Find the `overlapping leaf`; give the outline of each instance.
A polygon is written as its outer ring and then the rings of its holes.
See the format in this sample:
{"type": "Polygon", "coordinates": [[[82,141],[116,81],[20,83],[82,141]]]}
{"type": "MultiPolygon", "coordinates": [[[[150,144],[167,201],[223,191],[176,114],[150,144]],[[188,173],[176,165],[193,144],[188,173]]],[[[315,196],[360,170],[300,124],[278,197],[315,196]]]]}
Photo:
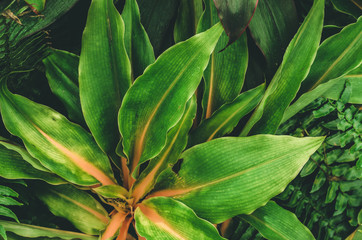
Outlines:
{"type": "Polygon", "coordinates": [[[185,205],[177,201],[170,198],[156,197],[158,198],[151,198],[142,202],[136,210],[135,215],[137,232],[143,237],[147,239],[190,240],[198,239],[211,240],[220,240],[224,239],[218,233],[217,229],[210,223],[197,217],[193,211],[185,205]]]}
{"type": "Polygon", "coordinates": [[[93,0],[89,10],[86,26],[83,33],[82,44],[79,66],[79,87],[81,103],[84,117],[88,126],[97,142],[106,153],[112,154],[115,150],[120,138],[117,128],[117,115],[123,97],[131,84],[131,68],[124,44],[124,24],[122,18],[113,4],[113,0],[93,0]]]}
{"type": "Polygon", "coordinates": [[[249,214],[259,207],[265,204],[271,198],[281,192],[298,173],[311,155],[323,143],[323,138],[297,138],[286,136],[258,135],[252,137],[238,138],[231,137],[216,139],[206,143],[198,145],[184,152],[181,156],[182,162],[180,170],[176,173],[171,170],[165,170],[160,176],[154,192],[150,196],[169,196],[181,201],[193,209],[197,215],[214,223],[219,223],[238,214],[249,214]]]}
{"type": "Polygon", "coordinates": [[[119,126],[123,139],[124,152],[131,163],[131,173],[141,163],[154,157],[160,153],[166,142],[166,137],[168,130],[178,122],[182,116],[187,102],[191,97],[199,84],[203,71],[206,67],[210,55],[213,50],[222,31],[222,27],[218,24],[209,30],[174,46],[167,50],[158,58],[156,62],[147,68],[143,75],[138,78],[127,93],[122,104],[119,115],[119,126]]]}
{"type": "MultiPolygon", "coordinates": [[[[218,109],[224,104],[233,101],[239,94],[243,85],[247,66],[248,64],[248,52],[246,35],[244,35],[232,45],[222,52],[218,52],[223,49],[227,43],[228,39],[226,34],[223,32],[210,58],[209,64],[204,73],[204,81],[205,85],[202,102],[203,110],[203,117],[207,119],[218,109]]],[[[200,32],[208,29],[219,21],[217,15],[217,11],[212,0],[205,0],[205,10],[200,20],[197,31],[200,32]]]]}
{"type": "Polygon", "coordinates": [[[263,99],[242,131],[241,136],[245,136],[249,134],[266,133],[275,133],[280,124],[285,110],[296,95],[302,81],[306,77],[313,62],[318,48],[321,36],[324,16],[324,0],[315,0],[314,4],[297,33],[290,43],[284,55],[283,61],[276,73],[267,89],[263,99]]]}
{"type": "Polygon", "coordinates": [[[4,84],[0,92],[0,100],[1,112],[4,123],[9,132],[21,138],[30,154],[37,159],[48,169],[65,179],[73,183],[81,185],[94,185],[100,183],[104,185],[114,184],[114,178],[108,158],[99,148],[89,133],[79,126],[68,121],[65,117],[48,107],[31,101],[21,96],[12,94],[4,84]]]}

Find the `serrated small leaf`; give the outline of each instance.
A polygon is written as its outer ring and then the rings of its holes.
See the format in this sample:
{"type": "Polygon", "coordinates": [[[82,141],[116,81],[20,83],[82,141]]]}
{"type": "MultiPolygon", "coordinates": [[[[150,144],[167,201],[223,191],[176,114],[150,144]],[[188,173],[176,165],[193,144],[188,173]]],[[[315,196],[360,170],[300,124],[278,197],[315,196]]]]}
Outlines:
{"type": "Polygon", "coordinates": [[[335,209],[336,210],[333,214],[333,216],[335,216],[339,215],[344,212],[347,207],[348,199],[346,195],[342,193],[339,193],[336,200],[335,209]]]}
{"type": "Polygon", "coordinates": [[[329,183],[329,185],[326,196],[325,203],[329,203],[333,202],[337,195],[338,187],[339,187],[339,183],[335,181],[333,181],[329,183]]]}
{"type": "Polygon", "coordinates": [[[311,193],[313,193],[317,191],[323,186],[326,181],[326,177],[324,171],[320,170],[319,171],[316,176],[313,183],[312,188],[310,192],[311,193]]]}

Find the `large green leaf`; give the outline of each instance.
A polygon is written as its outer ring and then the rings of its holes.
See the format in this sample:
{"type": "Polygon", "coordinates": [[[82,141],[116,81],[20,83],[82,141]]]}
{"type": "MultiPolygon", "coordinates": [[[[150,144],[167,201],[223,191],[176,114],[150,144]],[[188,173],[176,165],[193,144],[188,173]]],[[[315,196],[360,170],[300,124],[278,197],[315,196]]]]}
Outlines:
{"type": "Polygon", "coordinates": [[[283,191],[289,182],[297,175],[312,153],[317,150],[324,138],[298,138],[287,136],[257,135],[252,137],[238,138],[232,137],[216,139],[206,143],[198,145],[184,152],[181,156],[182,161],[180,170],[176,173],[171,170],[165,170],[160,176],[154,192],[149,196],[170,196],[183,202],[195,211],[197,215],[214,223],[219,223],[239,214],[249,214],[266,203],[271,198],[283,191]]]}
{"type": "Polygon", "coordinates": [[[286,0],[282,1],[278,0],[269,0],[267,1],[260,1],[254,15],[249,27],[252,36],[263,53],[267,61],[267,69],[268,75],[274,74],[282,60],[283,54],[290,41],[297,30],[298,26],[298,22],[296,8],[293,0],[286,0]]]}
{"type": "Polygon", "coordinates": [[[70,221],[76,228],[85,233],[93,235],[98,235],[100,231],[104,230],[109,221],[108,214],[99,202],[98,202],[89,194],[70,185],[50,186],[48,185],[38,184],[34,187],[36,190],[36,196],[47,205],[50,211],[57,216],[63,217],[70,221]]]}
{"type": "Polygon", "coordinates": [[[95,240],[99,239],[97,237],[79,233],[48,228],[37,226],[24,224],[20,224],[12,222],[1,220],[0,219],[0,224],[4,227],[7,232],[11,232],[23,237],[25,237],[28,239],[35,238],[39,238],[43,237],[49,239],[57,238],[70,240],[72,239],[91,240],[95,240]]]}
{"type": "Polygon", "coordinates": [[[155,60],[153,49],[147,34],[140,21],[140,15],[138,7],[136,0],[126,0],[122,13],[122,17],[124,21],[125,25],[125,45],[127,52],[129,58],[131,63],[132,69],[132,79],[134,80],[143,73],[146,67],[154,62],[155,60]]]}
{"type": "Polygon", "coordinates": [[[51,53],[48,57],[43,60],[45,67],[46,75],[51,89],[54,94],[61,100],[65,107],[68,113],[70,119],[79,123],[84,122],[80,103],[78,81],[78,72],[79,58],[77,55],[64,51],[53,49],[52,48],[51,53]]]}
{"type": "Polygon", "coordinates": [[[249,134],[266,133],[275,133],[280,124],[285,110],[294,98],[299,88],[302,81],[307,75],[316,55],[321,36],[324,16],[324,0],[315,0],[314,4],[297,33],[289,45],[284,56],[283,61],[276,73],[267,89],[263,99],[242,131],[241,136],[245,136],[249,134]]]}
{"type": "Polygon", "coordinates": [[[318,50],[316,58],[307,77],[303,82],[301,88],[301,93],[309,91],[315,88],[320,84],[332,79],[342,76],[360,65],[362,61],[360,53],[362,52],[362,43],[361,39],[362,35],[362,16],[357,20],[358,21],[343,28],[340,33],[334,35],[325,40],[321,45],[318,50]]]}
{"type": "Polygon", "coordinates": [[[86,186],[98,184],[100,183],[104,185],[114,184],[114,180],[112,170],[108,158],[99,148],[89,133],[79,126],[68,121],[65,117],[48,107],[31,101],[19,95],[12,94],[3,83],[0,93],[0,102],[1,112],[5,126],[10,133],[21,138],[30,154],[37,159],[48,169],[65,179],[73,183],[86,186]]]}
{"type": "Polygon", "coordinates": [[[147,239],[174,240],[192,240],[196,239],[211,240],[220,240],[224,239],[218,233],[217,229],[210,223],[196,216],[196,214],[187,206],[177,201],[170,198],[158,197],[156,198],[151,198],[142,202],[135,211],[136,229],[139,234],[147,239]]]}
{"type": "Polygon", "coordinates": [[[229,37],[228,45],[236,41],[247,28],[253,16],[257,6],[259,0],[214,0],[215,5],[218,10],[218,14],[226,33],[229,37]]]}
{"type": "Polygon", "coordinates": [[[193,123],[193,120],[196,114],[196,97],[192,97],[186,106],[185,112],[179,122],[168,132],[166,145],[158,156],[150,161],[147,167],[141,174],[131,189],[132,195],[136,202],[141,199],[153,188],[159,174],[165,169],[176,162],[179,156],[186,146],[188,138],[188,133],[193,123]]]}
{"type": "Polygon", "coordinates": [[[79,87],[81,103],[84,117],[88,126],[100,147],[106,152],[110,154],[114,152],[120,139],[117,129],[117,115],[123,97],[131,84],[131,68],[124,44],[124,24],[122,18],[113,4],[113,0],[93,0],[89,10],[86,26],[83,33],[82,44],[79,66],[79,87]]]}
{"type": "Polygon", "coordinates": [[[222,31],[221,25],[218,24],[206,32],[197,35],[184,42],[177,44],[166,51],[157,59],[155,63],[148,67],[143,75],[138,78],[127,93],[122,103],[119,115],[119,125],[120,131],[124,140],[123,145],[124,152],[131,163],[131,173],[141,163],[154,157],[160,153],[166,142],[166,137],[168,130],[176,124],[182,116],[187,102],[192,96],[200,82],[203,70],[206,68],[210,55],[213,50],[222,31]]]}
{"type": "Polygon", "coordinates": [[[252,214],[248,215],[241,215],[240,218],[247,221],[253,226],[266,238],[272,240],[302,240],[315,239],[309,229],[301,223],[295,215],[279,206],[275,202],[271,201],[264,206],[255,210],[252,214]]]}
{"type": "Polygon", "coordinates": [[[188,146],[193,146],[197,144],[205,142],[215,138],[221,137],[231,132],[238,123],[242,117],[243,117],[255,108],[260,101],[263,95],[265,89],[265,85],[263,83],[262,85],[254,89],[248,91],[241,94],[232,102],[224,105],[218,110],[209,118],[205,120],[195,129],[190,133],[189,142],[188,146]]]}
{"type": "MultiPolygon", "coordinates": [[[[28,162],[26,161],[24,157],[17,152],[0,145],[0,176],[4,178],[11,179],[38,179],[43,180],[51,184],[63,184],[67,182],[54,174],[45,171],[45,172],[35,168],[28,162]]],[[[26,159],[30,159],[32,158],[29,153],[26,159]]]]}
{"type": "MultiPolygon", "coordinates": [[[[224,104],[233,101],[239,94],[242,88],[248,62],[248,56],[247,39],[245,34],[237,41],[232,45],[222,52],[220,52],[228,42],[227,34],[223,33],[220,38],[210,58],[209,64],[204,73],[204,80],[205,84],[202,102],[204,118],[209,118],[215,110],[219,109],[224,104]]],[[[197,31],[200,32],[208,29],[215,24],[219,22],[217,15],[217,11],[212,0],[206,0],[205,3],[206,8],[200,20],[197,31]]]]}

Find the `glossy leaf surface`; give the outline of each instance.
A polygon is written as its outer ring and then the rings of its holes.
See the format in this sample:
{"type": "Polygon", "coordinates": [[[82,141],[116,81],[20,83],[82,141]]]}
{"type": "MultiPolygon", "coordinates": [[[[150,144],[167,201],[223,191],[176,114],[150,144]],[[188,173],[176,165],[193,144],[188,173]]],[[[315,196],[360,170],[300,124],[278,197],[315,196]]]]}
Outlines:
{"type": "Polygon", "coordinates": [[[49,210],[56,216],[63,217],[70,221],[75,227],[85,233],[93,235],[99,234],[106,226],[109,221],[108,214],[100,203],[99,203],[89,194],[70,185],[51,186],[41,185],[37,185],[36,188],[37,197],[48,206],[49,210]]]}
{"type": "Polygon", "coordinates": [[[218,14],[221,21],[225,30],[225,31],[229,38],[228,45],[236,41],[247,28],[252,18],[258,4],[258,0],[214,0],[215,5],[218,10],[218,14]]]}
{"type": "Polygon", "coordinates": [[[296,95],[302,81],[306,77],[313,62],[319,45],[322,30],[324,14],[324,0],[315,0],[314,4],[297,33],[290,43],[283,58],[283,61],[276,73],[267,89],[263,99],[242,131],[241,136],[245,136],[249,134],[268,133],[275,133],[280,124],[285,110],[296,95]]]}
{"type": "Polygon", "coordinates": [[[122,18],[113,4],[113,0],[93,0],[89,10],[86,26],[82,38],[82,47],[79,66],[79,85],[81,104],[85,120],[93,135],[97,142],[104,151],[110,154],[114,152],[120,137],[117,128],[117,115],[123,97],[131,84],[131,68],[124,44],[124,24],[122,18]]]}
{"type": "Polygon", "coordinates": [[[147,34],[140,21],[140,14],[136,0],[126,0],[122,13],[122,17],[124,21],[125,25],[125,37],[124,35],[125,43],[125,47],[132,66],[132,79],[134,80],[144,72],[145,68],[154,62],[155,60],[153,49],[147,34]]]}
{"type": "Polygon", "coordinates": [[[79,58],[77,55],[64,51],[53,49],[52,48],[51,53],[48,57],[43,60],[45,67],[46,75],[51,89],[54,94],[61,100],[65,107],[68,113],[70,119],[80,123],[84,122],[80,103],[78,81],[78,72],[79,58]]]}
{"type": "MultiPolygon", "coordinates": [[[[222,52],[220,52],[225,46],[228,41],[227,35],[223,32],[211,56],[208,66],[204,72],[204,81],[205,85],[202,102],[204,118],[208,118],[218,109],[224,104],[233,101],[239,94],[243,85],[248,62],[248,51],[246,34],[222,52]]],[[[197,31],[200,32],[208,29],[215,24],[219,22],[217,15],[217,11],[212,0],[205,0],[205,10],[200,20],[197,31]]]]}
{"type": "Polygon", "coordinates": [[[159,197],[157,198],[151,198],[143,202],[136,210],[135,215],[137,232],[143,237],[147,239],[178,240],[191,240],[196,239],[215,240],[224,239],[218,233],[217,229],[210,223],[196,216],[196,214],[187,206],[175,200],[168,198],[159,197]]]}
{"type": "Polygon", "coordinates": [[[241,94],[232,102],[224,105],[218,110],[209,118],[205,120],[195,129],[190,133],[189,146],[193,146],[197,144],[209,141],[215,138],[221,137],[231,132],[241,119],[243,117],[255,108],[260,101],[263,95],[265,88],[264,84],[256,88],[248,91],[241,94]]]}
{"type": "Polygon", "coordinates": [[[124,140],[123,145],[124,152],[131,162],[131,173],[141,163],[154,157],[160,153],[166,142],[166,137],[168,130],[176,124],[182,116],[187,102],[191,97],[199,84],[203,71],[206,67],[210,55],[214,48],[222,30],[221,25],[217,25],[209,30],[174,46],[163,53],[154,64],[147,68],[144,74],[138,78],[127,93],[122,104],[119,115],[119,128],[124,140]]]}
{"type": "Polygon", "coordinates": [[[188,133],[193,123],[193,120],[196,114],[196,98],[192,97],[187,104],[185,111],[182,117],[178,123],[168,132],[166,145],[158,156],[150,161],[147,167],[141,174],[133,186],[132,191],[132,195],[136,201],[140,199],[153,188],[159,174],[168,167],[169,167],[177,161],[179,156],[186,146],[188,138],[188,133]]]}
{"type": "MultiPolygon", "coordinates": [[[[0,176],[7,179],[38,179],[43,180],[51,184],[61,184],[66,183],[66,181],[51,173],[42,171],[35,168],[29,163],[23,159],[23,157],[18,153],[10,149],[5,148],[5,147],[0,145],[0,153],[1,157],[0,166],[0,176]]],[[[32,158],[29,154],[28,158],[32,158]]]]}
{"type": "Polygon", "coordinates": [[[68,121],[65,117],[48,107],[31,101],[21,96],[10,93],[4,85],[0,93],[0,100],[1,112],[5,126],[12,134],[21,138],[30,154],[37,159],[48,169],[65,179],[73,183],[81,185],[94,185],[100,183],[104,185],[114,184],[113,173],[107,156],[101,151],[88,132],[87,132],[79,126],[68,121]]]}
{"type": "Polygon", "coordinates": [[[40,238],[42,237],[50,239],[51,238],[57,238],[71,240],[71,239],[92,240],[97,240],[98,238],[94,236],[79,233],[48,228],[38,226],[23,224],[19,224],[12,222],[1,220],[0,221],[0,225],[1,225],[5,228],[7,232],[11,232],[23,237],[30,238],[40,238]]]}
{"type": "Polygon", "coordinates": [[[298,26],[298,22],[296,8],[293,0],[270,0],[266,1],[259,1],[258,5],[252,20],[250,23],[249,28],[253,38],[265,56],[267,63],[267,69],[268,75],[274,74],[282,60],[283,54],[290,41],[297,30],[298,26]]]}
{"type": "Polygon", "coordinates": [[[362,35],[362,16],[356,21],[358,22],[349,25],[343,28],[340,33],[334,35],[324,41],[319,48],[314,62],[307,77],[303,82],[301,88],[301,92],[305,92],[315,88],[320,84],[332,79],[342,76],[360,65],[362,61],[359,53],[362,52],[362,43],[361,39],[362,35]]]}
{"type": "Polygon", "coordinates": [[[180,169],[177,173],[166,169],[160,176],[154,192],[150,196],[169,196],[181,201],[194,210],[197,215],[214,223],[219,223],[239,214],[249,214],[259,207],[267,203],[269,199],[281,192],[287,185],[299,172],[310,156],[322,144],[323,138],[297,138],[286,136],[258,135],[252,137],[238,138],[232,137],[216,139],[206,143],[198,145],[185,151],[181,156],[182,161],[180,169]]]}
{"type": "Polygon", "coordinates": [[[295,215],[279,206],[275,202],[271,201],[264,206],[259,208],[249,215],[241,215],[240,217],[250,223],[254,227],[266,238],[272,240],[302,240],[315,239],[309,229],[301,223],[295,215]]]}

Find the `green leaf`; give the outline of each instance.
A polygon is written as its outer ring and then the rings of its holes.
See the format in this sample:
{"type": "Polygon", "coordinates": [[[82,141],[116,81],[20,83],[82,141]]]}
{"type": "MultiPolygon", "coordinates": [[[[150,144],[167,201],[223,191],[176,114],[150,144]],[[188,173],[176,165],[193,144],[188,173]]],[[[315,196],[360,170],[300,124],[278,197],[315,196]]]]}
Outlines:
{"type": "Polygon", "coordinates": [[[196,30],[198,22],[203,10],[203,1],[201,0],[181,0],[179,8],[177,17],[174,28],[174,39],[176,43],[183,41],[193,36],[196,32],[196,30]],[[190,17],[190,15],[192,16],[194,17],[190,17]]]}
{"type": "Polygon", "coordinates": [[[43,60],[45,67],[46,75],[51,89],[54,94],[61,100],[65,107],[68,113],[70,119],[79,123],[83,123],[84,121],[80,103],[78,81],[78,75],[79,57],[76,55],[65,51],[53,49],[52,48],[51,53],[48,57],[43,60]]]}
{"type": "Polygon", "coordinates": [[[344,27],[341,32],[330,37],[323,42],[319,48],[314,62],[307,77],[303,82],[301,88],[301,93],[309,91],[315,88],[320,84],[332,79],[342,76],[357,67],[362,63],[359,52],[362,52],[362,41],[360,40],[362,36],[362,16],[357,21],[357,22],[344,27]]]}
{"type": "Polygon", "coordinates": [[[324,0],[315,0],[314,4],[297,33],[289,45],[283,58],[283,61],[276,73],[267,89],[264,97],[244,128],[240,136],[245,136],[249,134],[266,133],[275,133],[281,122],[285,110],[293,99],[298,91],[301,82],[307,75],[315,57],[321,36],[324,14],[324,0]]]}
{"type": "Polygon", "coordinates": [[[216,139],[206,143],[198,145],[184,152],[181,156],[182,162],[178,173],[166,169],[160,176],[154,192],[150,196],[171,196],[181,201],[193,209],[197,215],[214,223],[219,223],[239,214],[249,214],[259,207],[267,203],[269,199],[282,192],[289,182],[297,175],[312,153],[317,150],[324,138],[298,138],[287,136],[259,135],[250,137],[240,138],[230,137],[216,139]]]}
{"type": "Polygon", "coordinates": [[[104,185],[114,184],[114,180],[112,170],[107,156],[101,151],[88,132],[87,132],[79,126],[68,121],[64,116],[45,106],[31,101],[21,96],[10,93],[4,84],[0,92],[0,100],[1,112],[5,126],[12,134],[21,138],[30,154],[37,159],[48,169],[65,179],[76,184],[89,186],[101,183],[104,185]]]}
{"type": "Polygon", "coordinates": [[[23,204],[10,197],[8,197],[0,196],[0,203],[1,205],[10,206],[19,206],[23,205],[23,204]]]}
{"type": "Polygon", "coordinates": [[[147,239],[174,240],[192,240],[196,239],[213,240],[224,239],[218,233],[217,229],[210,223],[196,216],[196,214],[187,206],[177,201],[170,198],[159,197],[155,198],[151,198],[142,202],[135,211],[136,229],[139,234],[147,239]]]}
{"type": "MultiPolygon", "coordinates": [[[[43,180],[51,184],[62,184],[66,183],[66,181],[51,173],[47,171],[38,170],[31,165],[26,161],[24,159],[20,154],[12,150],[6,148],[0,145],[0,154],[1,158],[0,165],[0,176],[9,179],[38,179],[43,180]]],[[[29,158],[33,158],[30,155],[29,158]]]]}
{"type": "MultiPolygon", "coordinates": [[[[357,75],[349,75],[349,74],[343,77],[342,77],[345,81],[338,82],[338,83],[334,85],[334,87],[329,89],[329,91],[324,92],[323,96],[330,99],[337,100],[340,98],[341,94],[344,89],[346,81],[347,83],[348,81],[351,85],[352,92],[350,97],[348,101],[348,103],[355,104],[362,104],[362,73],[361,73],[357,75]]],[[[330,82],[330,81],[326,83],[326,84],[330,82]]]]}
{"type": "Polygon", "coordinates": [[[93,191],[102,196],[106,198],[118,198],[127,199],[127,198],[129,195],[127,190],[121,186],[117,185],[106,185],[108,186],[103,186],[91,189],[93,190],[93,191]]]}
{"type": "Polygon", "coordinates": [[[99,238],[97,237],[88,235],[74,232],[58,230],[59,229],[54,229],[42,227],[31,225],[14,223],[8,221],[0,220],[0,226],[3,226],[7,232],[11,232],[23,237],[30,238],[47,237],[48,239],[53,238],[58,238],[70,240],[72,239],[91,240],[96,240],[99,238]]]}
{"type": "Polygon", "coordinates": [[[253,16],[258,4],[258,0],[214,0],[215,5],[218,10],[218,14],[221,22],[229,39],[227,46],[236,41],[247,28],[253,16]]]}
{"type": "Polygon", "coordinates": [[[281,62],[282,61],[283,53],[288,45],[293,36],[296,32],[298,27],[298,22],[296,8],[293,0],[280,1],[278,0],[270,0],[266,1],[259,1],[258,5],[252,20],[250,23],[249,28],[253,38],[265,56],[267,63],[267,69],[268,75],[274,74],[281,62]]]}
{"type": "Polygon", "coordinates": [[[248,91],[241,94],[232,102],[224,105],[218,110],[209,118],[205,120],[194,130],[190,132],[189,146],[193,146],[197,144],[205,142],[215,138],[221,137],[228,133],[230,133],[238,123],[240,119],[253,110],[260,101],[263,95],[265,89],[265,85],[263,84],[258,87],[248,91]]]}
{"type": "Polygon", "coordinates": [[[193,124],[193,120],[196,114],[196,97],[192,97],[188,102],[186,106],[185,112],[179,122],[168,132],[166,145],[158,156],[150,161],[146,169],[141,173],[139,178],[136,181],[131,189],[132,195],[136,202],[141,199],[153,188],[159,174],[168,167],[173,164],[177,161],[179,156],[186,146],[188,138],[188,133],[193,124]]]}
{"type": "Polygon", "coordinates": [[[205,32],[197,35],[184,42],[177,44],[166,51],[157,59],[155,63],[148,67],[143,75],[138,78],[127,93],[122,104],[119,115],[119,128],[123,138],[123,149],[131,164],[131,172],[133,172],[138,165],[154,157],[160,153],[166,142],[166,137],[168,130],[176,124],[182,116],[187,102],[192,96],[200,82],[203,70],[205,69],[210,55],[213,50],[222,31],[221,27],[219,24],[205,32]]]}
{"type": "Polygon", "coordinates": [[[37,197],[48,206],[49,210],[56,216],[63,217],[70,221],[76,228],[85,233],[93,235],[99,234],[103,230],[104,230],[109,221],[108,214],[101,204],[94,199],[91,195],[70,185],[50,186],[37,184],[36,189],[37,197]]]}
{"type": "MultiPolygon", "coordinates": [[[[248,56],[247,39],[245,34],[232,45],[222,52],[220,52],[225,46],[228,41],[227,35],[223,32],[210,58],[208,66],[204,72],[204,81],[205,85],[202,102],[203,110],[203,117],[207,119],[218,109],[224,104],[233,101],[239,94],[242,88],[248,63],[248,56]]],[[[217,11],[212,0],[206,0],[205,3],[206,8],[200,20],[197,30],[199,32],[204,31],[220,21],[217,16],[217,11]]]]}
{"type": "Polygon", "coordinates": [[[13,211],[12,211],[8,208],[0,205],[0,216],[3,216],[8,217],[13,219],[19,223],[19,221],[17,217],[13,211]]]}
{"type": "Polygon", "coordinates": [[[10,188],[9,187],[0,185],[0,195],[4,196],[17,197],[19,196],[17,192],[16,192],[10,188]]]}
{"type": "Polygon", "coordinates": [[[89,10],[86,26],[83,33],[82,44],[79,66],[79,89],[82,108],[85,120],[94,137],[99,145],[105,152],[110,154],[114,152],[120,137],[117,131],[117,114],[121,104],[122,99],[131,84],[131,68],[124,44],[124,24],[122,18],[113,4],[113,0],[93,0],[89,10]]]}
{"type": "Polygon", "coordinates": [[[46,0],[24,0],[31,8],[34,12],[38,14],[39,13],[43,11],[45,7],[46,0]]]}
{"type": "Polygon", "coordinates": [[[284,209],[274,202],[270,201],[264,206],[255,210],[252,214],[248,215],[241,215],[240,218],[248,222],[254,227],[266,238],[272,240],[279,240],[283,239],[288,240],[302,240],[315,239],[314,237],[308,228],[302,224],[294,214],[284,209]]]}
{"type": "Polygon", "coordinates": [[[136,79],[139,76],[143,73],[147,66],[153,63],[155,60],[153,49],[147,34],[140,21],[140,14],[137,2],[136,0],[126,0],[125,4],[121,15],[124,21],[125,25],[125,34],[124,38],[125,46],[127,53],[131,63],[132,71],[132,80],[136,79]]]}
{"type": "Polygon", "coordinates": [[[357,19],[358,18],[361,16],[362,12],[361,5],[358,4],[358,1],[350,0],[331,0],[331,2],[336,10],[346,14],[348,14],[352,16],[357,19]]]}
{"type": "Polygon", "coordinates": [[[6,232],[3,226],[1,224],[0,226],[0,236],[5,240],[7,240],[7,237],[6,232]]]}

